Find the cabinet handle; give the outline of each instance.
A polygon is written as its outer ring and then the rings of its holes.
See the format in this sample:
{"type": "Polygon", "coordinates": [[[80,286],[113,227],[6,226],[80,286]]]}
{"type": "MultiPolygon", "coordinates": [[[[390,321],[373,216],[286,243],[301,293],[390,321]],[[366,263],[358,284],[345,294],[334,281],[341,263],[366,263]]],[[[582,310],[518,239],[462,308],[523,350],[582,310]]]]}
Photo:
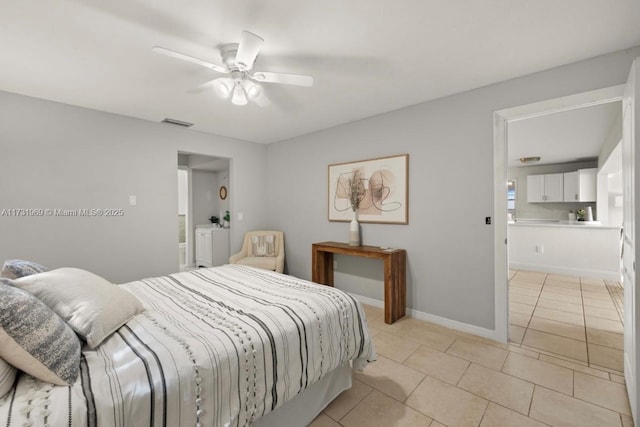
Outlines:
{"type": "Polygon", "coordinates": [[[579,200],[578,194],[575,195],[575,200],[579,200]]]}

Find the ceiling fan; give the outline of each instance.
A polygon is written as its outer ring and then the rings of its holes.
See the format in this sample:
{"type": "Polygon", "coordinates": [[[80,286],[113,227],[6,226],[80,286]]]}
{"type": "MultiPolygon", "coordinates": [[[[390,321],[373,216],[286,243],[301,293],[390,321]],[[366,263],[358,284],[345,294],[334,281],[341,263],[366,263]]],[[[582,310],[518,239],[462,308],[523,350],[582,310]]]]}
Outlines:
{"type": "Polygon", "coordinates": [[[306,75],[258,71],[253,69],[257,57],[264,40],[257,35],[243,30],[240,42],[222,45],[220,51],[223,65],[215,64],[195,57],[157,46],[153,47],[154,52],[200,65],[220,73],[227,74],[229,77],[220,77],[202,85],[203,88],[212,86],[218,96],[226,99],[230,98],[232,103],[236,105],[246,105],[250,100],[261,106],[267,106],[271,103],[264,94],[262,88],[258,83],[274,83],[308,87],[313,86],[313,77],[306,75]]]}

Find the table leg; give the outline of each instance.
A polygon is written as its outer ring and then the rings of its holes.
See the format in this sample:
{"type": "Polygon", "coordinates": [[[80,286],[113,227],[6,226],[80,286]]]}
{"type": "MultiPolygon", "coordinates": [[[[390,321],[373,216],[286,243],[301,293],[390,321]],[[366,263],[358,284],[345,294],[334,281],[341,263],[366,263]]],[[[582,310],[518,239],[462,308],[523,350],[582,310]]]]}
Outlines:
{"type": "Polygon", "coordinates": [[[322,250],[312,249],[312,281],[321,284],[333,286],[333,253],[321,251],[322,250]]]}
{"type": "Polygon", "coordinates": [[[406,298],[406,253],[404,251],[395,253],[384,259],[385,315],[385,323],[390,324],[405,316],[406,298]]]}

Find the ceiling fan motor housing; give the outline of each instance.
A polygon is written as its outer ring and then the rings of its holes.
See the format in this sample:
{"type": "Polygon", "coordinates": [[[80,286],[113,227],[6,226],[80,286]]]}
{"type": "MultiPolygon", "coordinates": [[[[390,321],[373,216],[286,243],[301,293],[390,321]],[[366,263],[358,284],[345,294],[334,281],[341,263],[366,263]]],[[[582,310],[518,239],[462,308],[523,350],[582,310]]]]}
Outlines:
{"type": "Polygon", "coordinates": [[[228,68],[229,73],[233,75],[234,72],[245,72],[247,75],[251,68],[245,69],[241,69],[237,63],[236,60],[239,44],[237,43],[231,43],[220,46],[221,57],[224,64],[228,68]]]}

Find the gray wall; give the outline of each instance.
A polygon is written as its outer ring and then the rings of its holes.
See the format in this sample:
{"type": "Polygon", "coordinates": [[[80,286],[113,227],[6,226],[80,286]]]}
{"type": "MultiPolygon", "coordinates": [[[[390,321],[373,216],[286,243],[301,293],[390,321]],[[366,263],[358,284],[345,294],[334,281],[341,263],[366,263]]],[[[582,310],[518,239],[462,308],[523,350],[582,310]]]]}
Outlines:
{"type": "Polygon", "coordinates": [[[0,259],[23,258],[38,261],[50,267],[73,266],[87,269],[116,282],[121,282],[175,272],[178,268],[178,230],[176,226],[177,202],[177,151],[231,158],[232,209],[244,212],[244,221],[236,223],[231,235],[231,251],[239,250],[245,230],[267,227],[263,211],[266,204],[266,186],[262,178],[266,173],[265,146],[147,121],[130,118],[8,93],[0,91],[0,209],[37,208],[42,209],[107,208],[124,209],[124,217],[20,217],[0,216],[0,259]],[[128,195],[137,195],[137,206],[128,206],[128,195]]]}
{"type": "MultiPolygon", "coordinates": [[[[220,187],[224,185],[227,189],[227,197],[224,201],[220,199],[219,194],[217,197],[217,210],[215,215],[219,217],[219,220],[222,225],[223,221],[223,218],[226,210],[230,210],[230,201],[233,195],[233,190],[230,188],[228,176],[229,176],[229,170],[225,171],[221,171],[216,173],[216,177],[218,185],[218,192],[220,187]]],[[[234,218],[233,215],[229,224],[237,222],[237,215],[236,214],[234,218]]],[[[257,214],[261,214],[259,211],[257,214]]]]}
{"type": "Polygon", "coordinates": [[[210,171],[192,170],[192,188],[193,204],[192,202],[194,227],[203,224],[210,224],[210,216],[219,216],[219,201],[218,190],[219,186],[217,173],[210,171]]]}
{"type": "MultiPolygon", "coordinates": [[[[273,144],[268,146],[269,186],[268,209],[270,226],[285,232],[287,266],[289,273],[310,279],[312,242],[329,240],[347,241],[348,224],[327,221],[327,164],[405,153],[410,153],[410,178],[409,225],[362,224],[364,244],[405,248],[408,252],[408,273],[407,294],[409,307],[428,313],[490,329],[494,329],[494,226],[485,225],[485,216],[493,216],[493,112],[501,109],[624,83],[633,58],[640,54],[640,48],[608,55],[494,85],[273,144]]],[[[338,268],[343,273],[336,276],[336,286],[370,297],[380,290],[381,274],[373,287],[370,277],[361,278],[357,273],[363,270],[373,277],[376,263],[344,258],[339,260],[338,268]]]]}

